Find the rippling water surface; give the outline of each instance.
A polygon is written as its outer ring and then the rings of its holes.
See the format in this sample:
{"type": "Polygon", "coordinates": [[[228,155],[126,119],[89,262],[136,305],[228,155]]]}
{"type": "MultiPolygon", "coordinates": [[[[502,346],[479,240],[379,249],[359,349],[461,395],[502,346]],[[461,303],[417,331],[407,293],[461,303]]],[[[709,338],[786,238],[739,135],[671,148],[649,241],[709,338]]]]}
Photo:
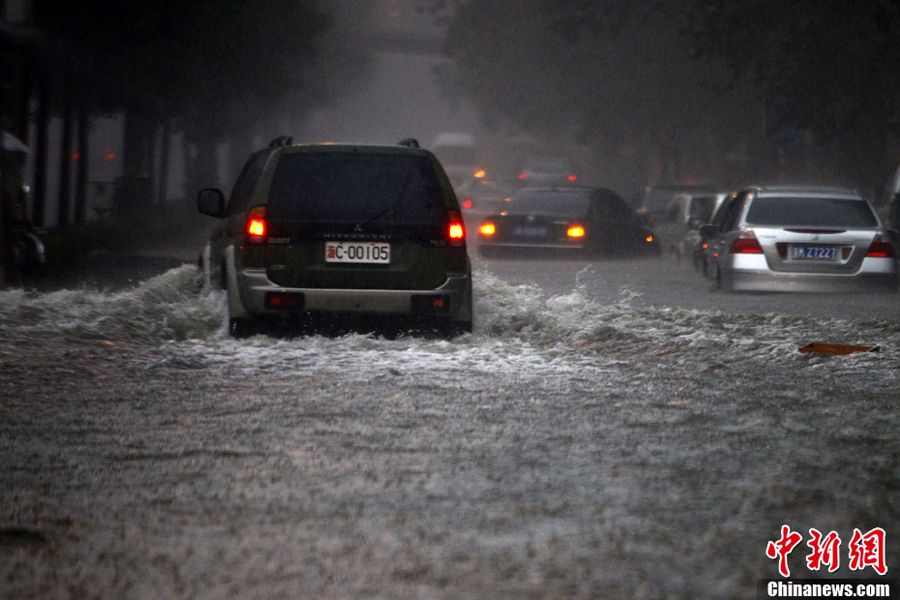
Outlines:
{"type": "MultiPolygon", "coordinates": [[[[37,295],[18,291],[0,292],[0,382],[6,384],[5,437],[11,465],[2,475],[24,489],[34,480],[14,467],[53,454],[46,446],[30,440],[28,459],[18,442],[39,429],[22,397],[51,401],[54,394],[83,395],[150,394],[152,422],[173,423],[169,403],[213,416],[166,438],[165,451],[151,433],[147,444],[165,458],[207,449],[197,438],[238,456],[258,452],[267,458],[248,473],[238,500],[227,467],[210,469],[224,480],[203,481],[203,486],[223,486],[227,509],[256,504],[283,509],[290,523],[307,522],[293,510],[300,504],[343,535],[303,525],[323,555],[347,571],[335,589],[357,595],[372,581],[371,595],[392,595],[416,589],[439,595],[489,590],[510,597],[530,588],[550,595],[593,596],[605,590],[636,597],[753,597],[753,581],[775,573],[762,551],[782,522],[849,534],[853,527],[898,530],[900,454],[900,323],[643,307],[625,290],[616,302],[600,304],[580,285],[565,295],[551,295],[536,286],[512,285],[487,272],[476,273],[475,332],[452,340],[356,335],[232,340],[225,330],[223,292],[202,289],[195,268],[185,265],[124,291],[68,290],[37,295]],[[881,351],[838,358],[801,354],[797,348],[814,340],[878,345],[881,351]],[[283,461],[307,487],[296,488],[286,480],[283,461]],[[395,572],[384,566],[398,563],[413,566],[395,572]]],[[[53,483],[52,490],[77,497],[104,487],[103,460],[83,450],[93,434],[86,434],[72,454],[100,471],[79,484],[53,483]]],[[[86,399],[75,417],[42,409],[51,425],[58,419],[86,420],[99,427],[126,427],[86,399]]],[[[203,515],[211,504],[202,487],[190,487],[169,500],[187,514],[203,515]]],[[[266,539],[239,535],[249,566],[278,560],[259,556],[266,539]]],[[[196,572],[214,568],[215,560],[203,553],[179,556],[176,542],[172,557],[196,572]]],[[[263,528],[277,547],[297,554],[300,540],[263,528]]],[[[159,485],[156,475],[143,474],[121,487],[159,485]]],[[[322,592],[324,583],[315,578],[288,591],[322,592]]],[[[112,445],[104,460],[122,460],[124,442],[112,445]]],[[[206,529],[211,545],[227,544],[228,535],[206,529]]],[[[46,510],[79,513],[73,499],[46,510]]],[[[3,518],[14,521],[29,511],[15,508],[3,518]]],[[[8,575],[26,567],[2,562],[8,575]]],[[[171,515],[154,505],[163,524],[171,515]]]]}

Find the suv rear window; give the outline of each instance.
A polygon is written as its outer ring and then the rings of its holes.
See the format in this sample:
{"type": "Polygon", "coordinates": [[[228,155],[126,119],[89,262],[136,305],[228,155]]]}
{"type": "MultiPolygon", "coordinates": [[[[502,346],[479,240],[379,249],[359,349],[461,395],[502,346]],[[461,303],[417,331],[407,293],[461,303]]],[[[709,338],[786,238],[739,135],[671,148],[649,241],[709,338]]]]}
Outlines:
{"type": "Polygon", "coordinates": [[[815,197],[758,197],[752,201],[746,219],[749,224],[767,226],[781,226],[785,227],[808,226],[854,228],[868,228],[877,227],[878,223],[868,203],[859,200],[815,197]]]}
{"type": "Polygon", "coordinates": [[[442,222],[446,215],[441,188],[431,161],[428,157],[391,154],[343,152],[339,153],[285,153],[278,159],[269,193],[269,213],[274,221],[341,222],[363,223],[378,220],[405,224],[442,222]]]}

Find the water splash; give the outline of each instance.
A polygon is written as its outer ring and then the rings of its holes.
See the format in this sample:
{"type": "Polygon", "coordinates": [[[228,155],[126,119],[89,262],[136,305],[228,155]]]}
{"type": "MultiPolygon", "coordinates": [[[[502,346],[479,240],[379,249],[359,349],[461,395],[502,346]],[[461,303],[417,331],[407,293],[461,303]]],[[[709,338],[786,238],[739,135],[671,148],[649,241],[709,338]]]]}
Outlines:
{"type": "Polygon", "coordinates": [[[118,292],[105,292],[89,289],[62,290],[43,294],[31,294],[19,290],[0,292],[0,328],[9,340],[27,339],[36,336],[44,337],[61,336],[68,338],[103,338],[144,342],[212,337],[222,330],[222,313],[224,309],[224,298],[221,293],[210,290],[200,290],[201,279],[196,267],[184,265],[142,282],[132,289],[118,292]]]}
{"type": "Polygon", "coordinates": [[[523,369],[533,373],[633,363],[660,364],[698,373],[745,368],[755,360],[768,367],[789,368],[793,365],[852,375],[864,367],[894,381],[900,371],[900,324],[882,321],[861,322],[770,314],[727,314],[715,311],[640,307],[639,294],[625,288],[613,304],[602,304],[581,285],[565,295],[549,295],[535,285],[513,285],[487,271],[477,272],[474,279],[475,332],[449,342],[411,337],[389,340],[355,334],[336,339],[320,338],[275,339],[263,336],[237,342],[227,337],[224,324],[225,300],[222,290],[201,289],[201,278],[195,266],[184,265],[143,282],[131,289],[114,293],[81,288],[36,295],[19,291],[0,292],[0,330],[10,345],[33,338],[104,339],[151,344],[174,344],[173,348],[214,363],[229,364],[237,360],[250,369],[262,363],[279,365],[292,364],[331,370],[367,362],[387,372],[393,364],[422,364],[431,369],[435,364],[482,371],[523,369]],[[796,353],[798,345],[817,339],[877,344],[883,348],[880,354],[846,357],[839,361],[796,353]]]}

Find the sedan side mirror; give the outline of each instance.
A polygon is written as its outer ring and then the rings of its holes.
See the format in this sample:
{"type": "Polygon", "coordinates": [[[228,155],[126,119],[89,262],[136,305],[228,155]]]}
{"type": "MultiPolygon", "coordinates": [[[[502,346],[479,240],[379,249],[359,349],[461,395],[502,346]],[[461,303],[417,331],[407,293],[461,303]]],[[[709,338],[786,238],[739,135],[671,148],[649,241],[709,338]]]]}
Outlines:
{"type": "Polygon", "coordinates": [[[198,211],[203,214],[218,218],[225,216],[225,198],[220,190],[212,188],[207,188],[200,191],[198,195],[198,211]]]}
{"type": "Polygon", "coordinates": [[[699,229],[701,239],[705,241],[710,240],[716,237],[719,232],[719,228],[715,225],[710,225],[702,225],[699,229]]]}

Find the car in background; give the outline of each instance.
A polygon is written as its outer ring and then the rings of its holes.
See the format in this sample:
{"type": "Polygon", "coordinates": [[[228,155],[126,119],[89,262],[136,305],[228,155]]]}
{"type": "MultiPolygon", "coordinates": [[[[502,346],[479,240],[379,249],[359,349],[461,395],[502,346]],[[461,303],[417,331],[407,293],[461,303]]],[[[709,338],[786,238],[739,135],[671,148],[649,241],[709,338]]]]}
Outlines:
{"type": "Polygon", "coordinates": [[[720,224],[704,226],[700,233],[712,246],[711,277],[722,290],[729,291],[786,291],[809,292],[868,291],[896,292],[898,288],[897,250],[874,208],[857,192],[846,189],[778,186],[746,188],[730,200],[720,224]]]}
{"type": "Polygon", "coordinates": [[[479,226],[479,251],[482,256],[493,256],[527,249],[549,250],[584,255],[621,255],[658,254],[658,247],[653,233],[641,225],[625,201],[614,192],[607,189],[588,187],[543,187],[539,188],[525,188],[515,193],[505,209],[484,219],[479,226]]]}
{"type": "Polygon", "coordinates": [[[8,132],[0,131],[0,289],[31,283],[32,279],[39,277],[46,261],[45,248],[42,240],[28,218],[28,189],[25,183],[25,158],[29,151],[28,147],[19,139],[8,132]]]}
{"type": "Polygon", "coordinates": [[[394,146],[311,144],[294,146],[286,136],[252,155],[240,175],[227,204],[221,191],[207,188],[198,194],[198,211],[219,219],[204,249],[202,261],[207,280],[225,288],[230,333],[238,338],[256,331],[259,324],[326,315],[339,317],[400,317],[447,335],[472,330],[472,280],[464,227],[456,197],[437,159],[411,139],[394,146]]]}
{"type": "Polygon", "coordinates": [[[658,185],[648,186],[643,190],[632,197],[631,206],[646,225],[656,228],[659,224],[664,222],[672,200],[679,194],[713,194],[720,190],[711,186],[686,185],[676,184],[674,185],[658,185]]]}
{"type": "Polygon", "coordinates": [[[696,232],[697,241],[694,245],[692,255],[693,264],[695,271],[702,273],[708,279],[712,270],[710,268],[713,258],[713,251],[709,241],[704,239],[701,232],[705,225],[714,225],[716,229],[720,228],[726,214],[729,204],[737,196],[736,191],[725,195],[720,202],[718,202],[711,216],[706,223],[702,223],[696,232]]]}
{"type": "Polygon", "coordinates": [[[567,159],[560,157],[533,157],[525,160],[517,176],[521,183],[529,186],[564,185],[576,185],[579,175],[577,171],[567,159]]]}
{"type": "Polygon", "coordinates": [[[691,255],[696,245],[700,240],[699,229],[701,225],[706,224],[710,221],[715,211],[728,195],[723,192],[713,193],[693,191],[676,194],[670,203],[663,220],[656,225],[654,229],[661,247],[674,253],[678,260],[691,255]]]}
{"type": "Polygon", "coordinates": [[[497,213],[505,209],[506,205],[511,201],[511,197],[521,186],[517,179],[510,179],[490,177],[486,175],[479,177],[473,177],[457,189],[457,196],[465,221],[472,224],[471,228],[475,228],[483,217],[493,213],[497,213]]]}
{"type": "Polygon", "coordinates": [[[480,167],[478,160],[478,151],[474,137],[471,133],[451,132],[445,132],[437,135],[431,144],[431,150],[440,162],[453,187],[457,187],[469,179],[480,167]]]}

